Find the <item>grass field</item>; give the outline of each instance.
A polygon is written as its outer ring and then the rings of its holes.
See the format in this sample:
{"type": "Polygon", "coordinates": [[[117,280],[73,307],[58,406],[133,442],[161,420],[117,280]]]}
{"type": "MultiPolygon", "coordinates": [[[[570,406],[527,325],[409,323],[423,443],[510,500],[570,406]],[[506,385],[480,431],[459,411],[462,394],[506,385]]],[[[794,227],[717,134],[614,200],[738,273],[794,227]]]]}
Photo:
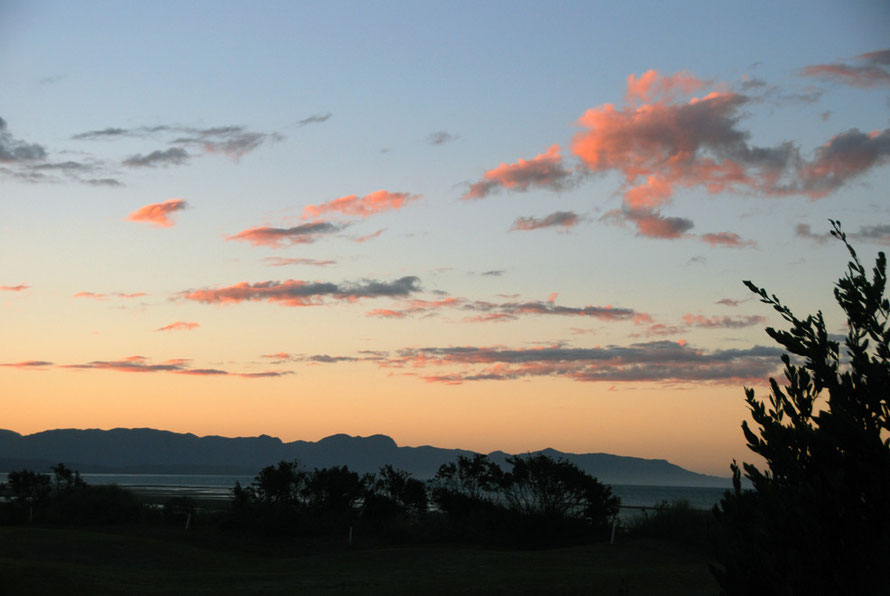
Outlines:
{"type": "Polygon", "coordinates": [[[282,542],[276,545],[246,545],[223,537],[213,528],[190,530],[133,525],[105,530],[17,526],[0,528],[0,594],[279,594],[578,594],[677,595],[716,594],[718,589],[708,570],[705,556],[668,542],[638,539],[614,545],[598,544],[548,550],[522,551],[455,545],[348,548],[337,544],[315,545],[282,542]]]}

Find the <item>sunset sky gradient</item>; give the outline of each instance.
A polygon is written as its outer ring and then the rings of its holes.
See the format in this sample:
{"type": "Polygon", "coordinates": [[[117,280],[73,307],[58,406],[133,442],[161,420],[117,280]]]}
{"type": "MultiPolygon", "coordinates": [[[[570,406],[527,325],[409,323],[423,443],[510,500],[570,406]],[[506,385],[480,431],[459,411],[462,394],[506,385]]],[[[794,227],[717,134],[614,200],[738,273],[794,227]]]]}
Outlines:
{"type": "Polygon", "coordinates": [[[743,385],[763,390],[781,355],[762,329],[782,321],[741,285],[748,279],[778,295],[799,315],[823,309],[833,333],[845,333],[831,291],[847,260],[842,246],[828,236],[828,218],[839,219],[866,263],[890,243],[890,5],[876,1],[792,3],[398,2],[13,2],[0,2],[0,342],[0,427],[26,434],[53,428],[149,427],[199,434],[314,440],[333,433],[388,434],[401,444],[519,452],[544,448],[662,458],[699,472],[727,475],[731,458],[745,459],[743,385]]]}

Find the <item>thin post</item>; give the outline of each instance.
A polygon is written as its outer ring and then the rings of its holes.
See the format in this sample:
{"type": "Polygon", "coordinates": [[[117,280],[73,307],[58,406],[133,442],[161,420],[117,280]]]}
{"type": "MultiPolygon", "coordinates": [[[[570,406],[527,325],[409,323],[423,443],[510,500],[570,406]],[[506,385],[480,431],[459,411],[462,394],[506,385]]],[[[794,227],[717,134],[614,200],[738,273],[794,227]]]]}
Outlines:
{"type": "Polygon", "coordinates": [[[190,511],[187,515],[187,519],[185,525],[185,529],[188,530],[190,525],[191,516],[191,512],[190,511]]]}
{"type": "Polygon", "coordinates": [[[617,515],[613,517],[613,521],[612,525],[611,534],[610,544],[614,546],[615,540],[616,531],[618,524],[618,519],[617,515]]]}
{"type": "Polygon", "coordinates": [[[353,528],[351,525],[348,529],[347,545],[352,547],[353,533],[353,528]]]}

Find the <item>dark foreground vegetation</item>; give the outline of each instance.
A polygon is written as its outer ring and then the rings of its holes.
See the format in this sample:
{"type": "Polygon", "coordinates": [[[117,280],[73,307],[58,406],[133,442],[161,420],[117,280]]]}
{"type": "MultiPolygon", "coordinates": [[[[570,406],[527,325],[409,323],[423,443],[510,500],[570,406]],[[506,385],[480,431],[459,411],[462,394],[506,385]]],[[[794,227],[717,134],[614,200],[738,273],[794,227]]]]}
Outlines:
{"type": "Polygon", "coordinates": [[[609,545],[610,520],[619,505],[608,489],[571,465],[541,457],[517,458],[508,474],[479,455],[444,466],[434,480],[426,484],[388,466],[375,475],[360,477],[342,466],[308,471],[289,461],[262,469],[250,487],[235,486],[232,502],[202,503],[181,496],[159,504],[140,502],[134,494],[117,487],[91,487],[60,463],[51,476],[25,471],[10,474],[0,519],[0,593],[133,594],[351,593],[356,594],[474,593],[547,594],[714,594],[716,589],[703,552],[669,540],[652,539],[644,528],[609,545]]]}

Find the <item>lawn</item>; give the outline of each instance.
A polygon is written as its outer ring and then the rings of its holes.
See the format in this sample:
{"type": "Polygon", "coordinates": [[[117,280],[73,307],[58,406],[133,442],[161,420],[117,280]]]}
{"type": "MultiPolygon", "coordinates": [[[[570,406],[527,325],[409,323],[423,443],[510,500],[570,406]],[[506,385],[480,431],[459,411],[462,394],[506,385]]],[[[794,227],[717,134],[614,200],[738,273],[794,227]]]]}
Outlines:
{"type": "Polygon", "coordinates": [[[677,595],[716,594],[719,589],[708,571],[706,556],[669,542],[638,539],[611,545],[604,543],[548,550],[514,550],[456,545],[414,545],[402,547],[365,547],[348,549],[338,544],[326,544],[310,550],[305,543],[281,543],[277,545],[244,545],[209,528],[190,530],[133,525],[108,530],[25,526],[0,527],[0,594],[204,594],[578,594],[677,595]]]}

